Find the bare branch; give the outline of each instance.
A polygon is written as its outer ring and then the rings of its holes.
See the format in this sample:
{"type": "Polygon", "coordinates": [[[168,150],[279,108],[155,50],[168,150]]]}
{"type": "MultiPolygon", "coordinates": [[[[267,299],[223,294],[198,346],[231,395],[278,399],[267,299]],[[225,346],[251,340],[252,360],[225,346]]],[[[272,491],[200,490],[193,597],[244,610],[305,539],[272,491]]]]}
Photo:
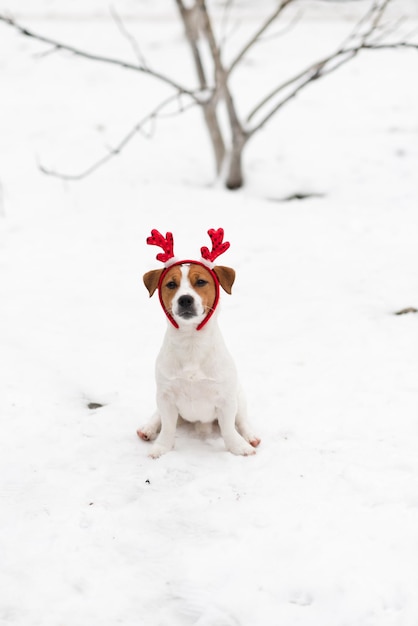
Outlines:
{"type": "Polygon", "coordinates": [[[91,60],[117,66],[126,69],[146,74],[155,78],[177,90],[179,92],[190,96],[200,104],[200,100],[196,91],[188,89],[169,77],[144,65],[138,64],[133,64],[122,60],[95,54],[82,50],[36,33],[20,25],[12,18],[0,14],[0,21],[12,27],[21,34],[28,37],[52,46],[57,50],[65,50],[77,56],[91,60]]]}
{"type": "Polygon", "coordinates": [[[379,5],[379,0],[375,0],[374,6],[375,14],[371,22],[370,28],[368,30],[366,34],[366,38],[372,34],[378,28],[381,21],[388,5],[393,1],[391,0],[384,0],[379,5]]]}
{"type": "Polygon", "coordinates": [[[226,0],[224,5],[223,10],[220,27],[219,46],[221,50],[223,48],[227,39],[227,33],[228,23],[230,16],[230,12],[233,4],[233,0],[226,0]]]}
{"type": "Polygon", "coordinates": [[[371,41],[376,32],[386,9],[391,0],[384,0],[382,3],[375,2],[357,24],[353,31],[338,50],[327,57],[313,64],[292,78],[273,89],[250,113],[247,118],[247,124],[280,93],[290,89],[284,97],[273,105],[271,109],[262,117],[261,121],[247,132],[251,136],[266,124],[275,114],[278,110],[293,98],[305,87],[312,82],[333,72],[357,56],[362,50],[403,48],[418,49],[418,44],[404,41],[390,43],[386,42],[371,41]]]}
{"type": "Polygon", "coordinates": [[[380,43],[369,43],[371,44],[365,43],[360,49],[369,50],[396,49],[413,49],[418,50],[418,43],[409,42],[405,42],[401,42],[385,43],[378,44],[380,43]]]}
{"type": "Polygon", "coordinates": [[[33,54],[33,58],[40,59],[46,58],[46,57],[51,55],[54,54],[59,51],[56,46],[54,47],[52,47],[47,50],[33,54]]]}
{"type": "Polygon", "coordinates": [[[122,35],[126,38],[130,45],[139,64],[144,67],[148,67],[144,56],[141,51],[137,41],[133,35],[129,32],[120,16],[114,6],[110,6],[110,12],[118,28],[122,35]]]}
{"type": "Polygon", "coordinates": [[[320,76],[314,65],[310,71],[302,72],[297,78],[300,80],[293,79],[282,85],[264,99],[251,113],[246,120],[250,121],[257,112],[263,107],[278,93],[296,82],[297,86],[285,97],[276,104],[263,118],[260,122],[249,130],[247,132],[250,136],[254,134],[259,130],[276,114],[279,109],[292,99],[306,86],[320,76]]]}
{"type": "Polygon", "coordinates": [[[267,35],[260,37],[257,43],[262,44],[267,43],[276,38],[281,37],[294,29],[296,25],[300,22],[303,16],[304,12],[303,10],[298,10],[289,22],[289,23],[284,25],[282,29],[267,35]]]}
{"type": "MultiPolygon", "coordinates": [[[[314,79],[314,77],[320,66],[324,65],[332,58],[327,56],[327,58],[310,66],[295,76],[284,83],[281,84],[275,88],[265,96],[249,114],[245,122],[249,123],[260,110],[278,94],[293,85],[299,83],[304,85],[314,79]]],[[[296,89],[297,90],[295,94],[302,88],[299,84],[296,89]]],[[[254,127],[251,132],[252,134],[256,131],[258,127],[254,127]]]]}
{"type": "Polygon", "coordinates": [[[181,99],[181,94],[176,93],[172,95],[159,104],[152,112],[148,114],[141,120],[117,143],[115,147],[109,149],[108,153],[77,174],[67,174],[50,169],[40,164],[39,169],[45,174],[65,180],[70,180],[75,181],[84,179],[115,157],[119,155],[132,139],[139,133],[148,138],[153,135],[156,120],[165,117],[170,117],[182,113],[187,109],[197,104],[195,100],[191,101],[188,106],[183,106],[181,99]],[[179,103],[179,107],[178,111],[169,113],[163,115],[162,111],[177,99],[179,103]],[[153,125],[151,132],[146,133],[145,128],[150,121],[153,125]]]}
{"type": "Polygon", "coordinates": [[[229,75],[247,53],[254,45],[259,40],[261,36],[278,17],[285,7],[294,0],[282,0],[276,10],[269,16],[243,48],[238,54],[232,62],[229,67],[228,71],[229,75]]]}
{"type": "MultiPolygon", "coordinates": [[[[296,85],[295,89],[276,105],[258,125],[251,130],[251,135],[265,124],[281,107],[298,94],[300,90],[314,80],[318,79],[326,66],[329,63],[340,56],[345,54],[346,46],[357,38],[364,24],[368,23],[376,10],[376,4],[373,3],[371,7],[356,25],[354,29],[336,52],[321,60],[309,66],[292,78],[278,86],[268,93],[249,114],[246,120],[248,124],[258,112],[276,96],[293,85],[296,85]]],[[[385,0],[386,3],[391,0],[385,0]]]]}

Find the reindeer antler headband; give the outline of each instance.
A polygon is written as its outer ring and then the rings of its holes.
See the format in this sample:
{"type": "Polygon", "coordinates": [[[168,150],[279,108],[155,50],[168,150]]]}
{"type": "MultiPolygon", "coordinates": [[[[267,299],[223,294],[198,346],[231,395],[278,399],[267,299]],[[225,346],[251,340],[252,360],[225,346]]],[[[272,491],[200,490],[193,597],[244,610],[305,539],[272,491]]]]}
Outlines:
{"type": "MultiPolygon", "coordinates": [[[[147,245],[155,245],[162,248],[163,252],[156,255],[157,260],[163,262],[166,268],[174,264],[187,263],[191,261],[178,261],[174,254],[174,244],[172,232],[167,232],[165,238],[158,230],[154,229],[151,232],[151,236],[147,238],[147,245]]],[[[208,234],[212,242],[212,249],[211,251],[205,246],[201,248],[201,252],[202,258],[200,262],[210,269],[213,269],[213,262],[230,247],[230,242],[223,242],[224,232],[223,228],[216,229],[209,229],[208,234]]]]}
{"type": "Polygon", "coordinates": [[[224,235],[224,230],[220,228],[216,230],[212,229],[208,230],[208,234],[212,242],[212,249],[210,250],[205,246],[201,247],[201,260],[179,260],[174,255],[174,244],[172,232],[167,232],[165,238],[158,230],[153,229],[150,236],[146,240],[148,245],[155,245],[162,248],[163,252],[157,254],[156,259],[164,263],[165,268],[160,277],[158,286],[158,290],[160,302],[170,322],[178,329],[178,324],[171,315],[165,308],[162,298],[161,291],[161,286],[165,275],[169,268],[175,265],[196,264],[206,267],[211,274],[214,280],[216,293],[214,302],[209,312],[205,318],[197,328],[198,331],[207,323],[214,312],[219,301],[219,280],[216,274],[213,270],[214,265],[214,261],[230,247],[230,242],[223,241],[224,235]]]}

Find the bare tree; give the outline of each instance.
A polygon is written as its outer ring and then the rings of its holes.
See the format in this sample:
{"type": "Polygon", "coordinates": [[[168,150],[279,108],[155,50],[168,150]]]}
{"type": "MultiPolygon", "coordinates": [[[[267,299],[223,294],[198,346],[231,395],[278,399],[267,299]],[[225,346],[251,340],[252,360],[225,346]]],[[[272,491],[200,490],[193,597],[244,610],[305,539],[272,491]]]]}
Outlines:
{"type": "MultiPolygon", "coordinates": [[[[196,72],[197,86],[192,90],[169,76],[150,67],[143,57],[138,46],[118,16],[114,15],[120,29],[130,40],[136,53],[137,63],[129,63],[119,59],[93,54],[34,32],[18,23],[10,17],[0,14],[0,20],[12,27],[22,34],[51,46],[53,51],[68,51],[79,57],[98,62],[116,65],[127,70],[146,74],[168,85],[173,91],[172,95],[163,101],[131,129],[115,148],[105,154],[101,159],[79,174],[69,175],[42,168],[45,173],[69,179],[79,179],[86,176],[122,151],[126,144],[152,120],[159,118],[173,102],[179,101],[178,112],[182,112],[191,106],[197,106],[201,108],[213,151],[217,174],[222,177],[227,189],[239,189],[244,183],[242,159],[244,150],[248,143],[276,114],[279,110],[313,82],[328,75],[358,56],[361,51],[407,48],[418,50],[418,43],[405,38],[396,39],[397,24],[385,24],[384,20],[388,6],[392,0],[372,0],[362,18],[358,21],[350,35],[334,50],[327,56],[314,62],[286,81],[273,86],[244,117],[239,116],[231,86],[231,77],[254,46],[261,41],[266,32],[295,0],[279,0],[275,8],[256,29],[232,60],[226,63],[223,57],[223,39],[215,34],[214,19],[205,0],[174,0],[184,27],[185,34],[196,72]],[[220,106],[226,109],[227,126],[220,124],[220,106]]],[[[225,9],[231,8],[233,0],[225,0],[225,9]]]]}

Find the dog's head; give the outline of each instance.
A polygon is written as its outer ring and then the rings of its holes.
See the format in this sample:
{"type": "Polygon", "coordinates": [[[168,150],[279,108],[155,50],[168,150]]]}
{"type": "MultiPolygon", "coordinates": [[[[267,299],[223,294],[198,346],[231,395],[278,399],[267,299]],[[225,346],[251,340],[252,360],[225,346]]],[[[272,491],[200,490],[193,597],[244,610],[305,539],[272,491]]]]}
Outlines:
{"type": "Polygon", "coordinates": [[[215,230],[208,231],[213,244],[211,253],[207,248],[201,248],[202,256],[202,261],[176,261],[173,252],[173,239],[171,233],[167,233],[166,239],[156,230],[152,230],[152,236],[147,239],[147,243],[160,246],[164,249],[164,254],[160,253],[157,258],[165,263],[165,268],[147,272],[143,277],[144,283],[151,297],[157,289],[162,307],[171,323],[177,328],[189,325],[199,330],[208,322],[217,306],[219,298],[219,285],[230,295],[235,278],[235,271],[231,268],[223,266],[214,266],[213,261],[229,247],[229,242],[223,242],[223,229],[215,230]]]}
{"type": "Polygon", "coordinates": [[[151,297],[159,288],[160,299],[165,311],[174,319],[178,326],[186,324],[200,325],[217,304],[218,297],[218,284],[230,295],[235,278],[235,271],[231,268],[223,266],[215,266],[212,270],[197,262],[184,263],[176,264],[166,269],[152,270],[146,273],[143,278],[145,285],[151,297]]]}

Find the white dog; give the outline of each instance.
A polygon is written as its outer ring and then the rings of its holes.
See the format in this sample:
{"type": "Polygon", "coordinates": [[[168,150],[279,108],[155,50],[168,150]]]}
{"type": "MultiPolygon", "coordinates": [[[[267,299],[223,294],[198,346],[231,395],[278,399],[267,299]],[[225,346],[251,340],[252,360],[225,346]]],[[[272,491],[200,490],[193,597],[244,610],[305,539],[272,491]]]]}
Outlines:
{"type": "Polygon", "coordinates": [[[153,270],[146,273],[143,279],[151,297],[158,288],[161,303],[169,321],[163,344],[156,362],[157,410],[148,424],[137,431],[139,436],[146,441],[157,438],[151,449],[150,457],[156,458],[173,449],[178,416],[195,424],[203,431],[210,432],[212,423],[217,420],[227,449],[236,455],[252,455],[260,442],[250,429],[247,420],[245,400],[238,383],[235,365],[225,345],[216,320],[216,309],[219,298],[219,285],[229,294],[235,278],[235,271],[231,268],[213,265],[213,260],[229,247],[229,243],[223,241],[223,229],[208,231],[213,243],[212,251],[202,247],[202,261],[177,261],[173,254],[173,240],[170,232],[165,238],[155,229],[146,242],[163,247],[164,253],[156,257],[165,263],[165,269],[153,270]]]}

